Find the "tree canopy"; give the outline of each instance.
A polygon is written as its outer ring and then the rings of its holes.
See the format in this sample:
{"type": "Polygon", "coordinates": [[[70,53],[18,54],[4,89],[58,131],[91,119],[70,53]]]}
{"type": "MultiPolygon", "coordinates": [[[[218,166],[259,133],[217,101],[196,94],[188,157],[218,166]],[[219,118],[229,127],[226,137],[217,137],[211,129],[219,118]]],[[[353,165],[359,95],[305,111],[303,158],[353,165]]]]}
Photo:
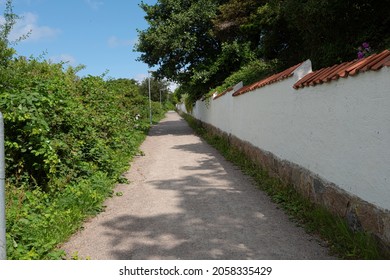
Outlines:
{"type": "MultiPolygon", "coordinates": [[[[156,78],[152,75],[151,74],[150,81],[150,89],[151,97],[152,101],[158,102],[160,101],[165,102],[166,101],[168,96],[171,92],[169,88],[169,82],[165,80],[161,80],[156,78]]],[[[149,78],[145,78],[141,83],[140,82],[139,89],[141,96],[148,97],[149,95],[149,78]]]]}
{"type": "Polygon", "coordinates": [[[213,0],[159,0],[154,6],[143,3],[139,6],[146,12],[145,18],[149,25],[148,29],[139,31],[139,42],[135,49],[142,53],[139,59],[152,67],[158,67],[157,74],[181,85],[181,90],[190,94],[194,100],[223,83],[225,79],[245,65],[252,64],[257,60],[277,66],[265,68],[274,70],[283,69],[310,58],[315,68],[324,67],[356,58],[357,48],[367,41],[376,52],[390,47],[390,14],[388,10],[390,0],[357,0],[353,1],[337,0],[213,0]]]}
{"type": "Polygon", "coordinates": [[[205,68],[209,63],[217,58],[221,48],[219,43],[211,32],[212,20],[216,14],[219,0],[160,0],[156,5],[141,4],[142,9],[146,12],[146,19],[149,25],[148,29],[143,31],[139,31],[139,42],[136,48],[142,54],[140,59],[151,66],[159,65],[157,73],[160,77],[164,77],[181,84],[190,84],[194,75],[201,69],[205,68]]]}

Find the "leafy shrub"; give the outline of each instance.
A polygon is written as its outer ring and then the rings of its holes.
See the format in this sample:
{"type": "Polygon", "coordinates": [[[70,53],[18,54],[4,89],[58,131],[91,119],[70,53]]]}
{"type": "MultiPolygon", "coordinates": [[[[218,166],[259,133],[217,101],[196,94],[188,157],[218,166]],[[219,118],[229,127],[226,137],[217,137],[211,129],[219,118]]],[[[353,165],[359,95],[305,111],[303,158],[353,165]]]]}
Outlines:
{"type": "MultiPolygon", "coordinates": [[[[86,217],[101,212],[103,200],[112,193],[112,188],[126,169],[130,160],[136,153],[150,126],[148,117],[149,107],[148,99],[140,94],[139,86],[134,80],[120,79],[105,80],[103,76],[88,76],[80,79],[76,74],[81,67],[65,67],[63,63],[54,64],[41,59],[29,58],[15,56],[15,50],[9,47],[8,35],[19,17],[12,12],[12,0],[7,0],[4,16],[4,22],[0,23],[0,110],[4,115],[5,132],[7,249],[8,259],[57,259],[63,257],[63,252],[55,250],[56,246],[67,239],[81,224],[86,217]]],[[[153,121],[157,121],[163,116],[164,108],[159,104],[153,103],[153,121]]]]}
{"type": "MultiPolygon", "coordinates": [[[[140,95],[138,85],[132,80],[106,80],[101,76],[89,76],[81,78],[76,75],[77,69],[71,67],[64,69],[64,64],[56,64],[31,58],[18,57],[8,60],[0,75],[0,111],[4,114],[5,131],[7,218],[7,238],[8,258],[13,259],[37,259],[58,258],[63,255],[53,249],[79,227],[85,217],[99,212],[103,201],[112,192],[112,188],[121,175],[128,167],[129,160],[135,155],[149,128],[149,103],[147,98],[140,95]],[[134,119],[139,114],[142,118],[134,119]]],[[[153,103],[153,119],[156,123],[163,116],[164,108],[158,103],[153,103]]]]}
{"type": "Polygon", "coordinates": [[[224,80],[223,84],[218,87],[211,90],[206,96],[210,96],[214,93],[217,92],[221,93],[230,87],[235,85],[242,81],[244,85],[248,85],[258,81],[264,78],[269,75],[275,71],[277,65],[276,61],[271,62],[267,62],[260,60],[253,60],[232,74],[224,80]]]}

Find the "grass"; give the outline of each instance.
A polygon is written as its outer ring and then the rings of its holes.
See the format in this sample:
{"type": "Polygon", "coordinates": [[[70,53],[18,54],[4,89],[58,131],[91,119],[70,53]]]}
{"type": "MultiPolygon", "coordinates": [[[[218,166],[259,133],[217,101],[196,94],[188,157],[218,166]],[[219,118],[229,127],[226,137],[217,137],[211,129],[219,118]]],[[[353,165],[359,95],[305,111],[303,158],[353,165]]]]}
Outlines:
{"type": "Polygon", "coordinates": [[[64,252],[56,249],[57,245],[65,240],[80,227],[86,217],[95,215],[103,210],[102,203],[106,197],[112,195],[112,188],[115,184],[115,180],[108,178],[105,173],[97,172],[92,177],[82,180],[76,184],[69,186],[61,192],[57,192],[54,194],[49,194],[38,189],[32,191],[15,188],[10,188],[7,193],[8,198],[7,213],[7,227],[9,231],[7,234],[7,254],[9,259],[25,260],[52,259],[60,259],[64,257],[64,252]]]}
{"type": "Polygon", "coordinates": [[[188,115],[184,115],[184,118],[197,134],[218,150],[225,158],[240,168],[244,174],[249,175],[254,181],[259,189],[263,190],[270,197],[272,201],[280,206],[289,215],[291,219],[300,226],[304,227],[308,233],[319,236],[327,245],[331,254],[336,256],[341,259],[363,259],[367,260],[384,259],[390,258],[379,249],[377,241],[368,233],[357,231],[352,231],[343,219],[333,215],[324,208],[311,202],[302,196],[291,186],[287,186],[278,179],[271,177],[256,163],[250,159],[242,152],[236,148],[231,146],[226,138],[212,133],[206,129],[195,119],[188,115]]]}

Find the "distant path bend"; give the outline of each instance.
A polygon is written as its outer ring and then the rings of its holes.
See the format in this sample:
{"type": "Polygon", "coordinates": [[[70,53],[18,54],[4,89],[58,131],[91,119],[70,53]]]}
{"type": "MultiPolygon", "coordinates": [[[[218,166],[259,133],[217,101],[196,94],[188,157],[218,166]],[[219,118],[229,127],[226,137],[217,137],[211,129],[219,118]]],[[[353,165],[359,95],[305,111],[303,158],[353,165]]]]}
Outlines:
{"type": "Polygon", "coordinates": [[[164,120],[152,128],[141,149],[146,154],[135,159],[126,175],[131,184],[117,185],[115,192],[122,192],[124,196],[115,196],[107,200],[105,212],[86,222],[83,229],[72,237],[62,248],[71,256],[77,251],[79,257],[103,260],[113,259],[117,260],[182,259],[332,259],[315,238],[305,233],[304,229],[298,227],[259,190],[252,184],[251,180],[225,159],[213,148],[197,137],[182,118],[175,112],[169,112],[164,120]]]}

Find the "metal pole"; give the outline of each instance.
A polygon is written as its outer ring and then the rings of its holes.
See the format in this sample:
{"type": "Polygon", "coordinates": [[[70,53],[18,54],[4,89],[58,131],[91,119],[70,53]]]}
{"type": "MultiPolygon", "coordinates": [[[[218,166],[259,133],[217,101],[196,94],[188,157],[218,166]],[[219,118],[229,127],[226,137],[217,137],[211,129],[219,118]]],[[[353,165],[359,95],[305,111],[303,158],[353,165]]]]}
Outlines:
{"type": "Polygon", "coordinates": [[[148,71],[148,81],[149,97],[149,105],[150,121],[150,125],[152,125],[152,108],[151,93],[150,77],[150,73],[152,72],[148,71]]]}
{"type": "Polygon", "coordinates": [[[4,141],[4,122],[2,113],[0,111],[0,260],[6,260],[7,256],[6,255],[6,227],[5,206],[5,164],[4,141]]]}

